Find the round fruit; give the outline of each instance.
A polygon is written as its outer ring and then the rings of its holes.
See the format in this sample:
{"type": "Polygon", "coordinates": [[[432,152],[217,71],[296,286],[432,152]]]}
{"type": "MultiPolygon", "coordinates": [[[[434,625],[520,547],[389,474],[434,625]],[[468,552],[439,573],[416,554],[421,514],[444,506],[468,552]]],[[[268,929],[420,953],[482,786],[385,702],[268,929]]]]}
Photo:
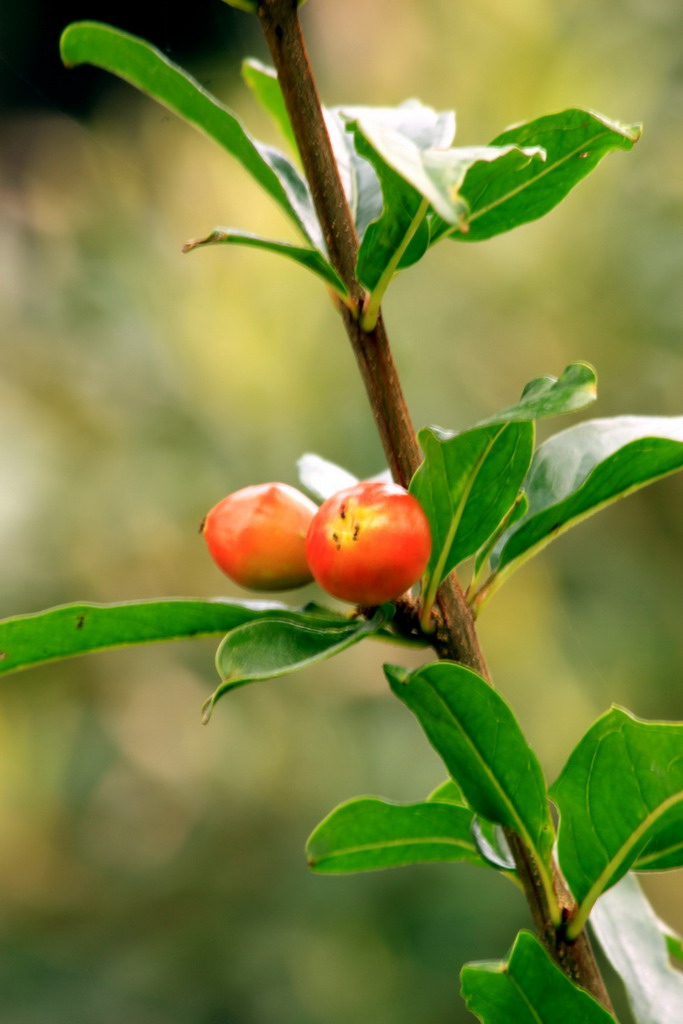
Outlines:
{"type": "Polygon", "coordinates": [[[256,590],[281,590],[299,587],[311,581],[312,577],[306,560],[305,545],[306,532],[318,506],[292,486],[279,482],[246,487],[227,496],[208,512],[200,528],[214,561],[229,578],[243,587],[256,590]]]}
{"type": "Polygon", "coordinates": [[[401,487],[393,483],[361,482],[336,494],[323,503],[311,522],[306,540],[306,551],[310,568],[317,583],[330,594],[342,600],[365,606],[377,605],[400,596],[422,576],[430,557],[431,541],[429,522],[419,502],[401,487]]]}

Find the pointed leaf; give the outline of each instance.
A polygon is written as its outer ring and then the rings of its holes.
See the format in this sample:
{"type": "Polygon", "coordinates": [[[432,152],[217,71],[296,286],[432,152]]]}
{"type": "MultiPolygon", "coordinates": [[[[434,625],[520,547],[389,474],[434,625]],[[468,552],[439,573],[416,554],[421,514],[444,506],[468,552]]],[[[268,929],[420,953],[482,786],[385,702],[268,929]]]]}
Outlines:
{"type": "Polygon", "coordinates": [[[34,614],[22,615],[0,621],[0,674],[19,670],[37,664],[110,648],[146,643],[222,634],[253,619],[285,614],[289,609],[280,602],[183,599],[178,598],[146,601],[134,601],[108,605],[84,603],[60,606],[34,614]]]}
{"type": "Polygon", "coordinates": [[[265,112],[269,114],[287,142],[293,154],[298,154],[298,148],[276,72],[273,68],[266,65],[254,58],[248,58],[243,61],[241,72],[243,79],[261,105],[265,112]]]}
{"type": "Polygon", "coordinates": [[[624,984],[636,1024],[679,1024],[683,1019],[683,974],[671,966],[666,941],[654,912],[633,874],[628,874],[598,900],[590,916],[591,926],[604,952],[624,984]]]}
{"type": "Polygon", "coordinates": [[[333,268],[318,250],[297,246],[287,242],[267,239],[251,233],[232,228],[215,228],[206,238],[188,241],[183,247],[183,252],[189,252],[197,248],[219,244],[230,244],[263,249],[292,260],[321,278],[327,286],[331,288],[344,299],[348,296],[348,290],[333,268]]]}
{"type": "Polygon", "coordinates": [[[498,565],[499,571],[506,568],[505,576],[565,531],[612,502],[655,480],[683,468],[683,417],[651,417],[625,416],[587,421],[554,435],[537,450],[524,485],[529,501],[529,513],[504,535],[498,565]]]}
{"type": "Polygon", "coordinates": [[[61,38],[62,59],[67,66],[89,63],[115,74],[158,101],[210,137],[236,158],[248,172],[271,196],[300,229],[314,247],[324,252],[325,246],[307,185],[297,170],[285,156],[277,150],[253,140],[236,116],[182,69],[168,60],[159,50],[142,40],[106,25],[95,22],[79,22],[67,27],[61,38]]]}
{"type": "Polygon", "coordinates": [[[532,457],[534,430],[532,422],[513,422],[480,427],[455,435],[433,428],[419,432],[419,441],[425,457],[411,482],[410,491],[421,503],[430,521],[433,545],[429,571],[438,583],[455,567],[478,549],[495,529],[514,503],[532,457]]]}
{"type": "Polygon", "coordinates": [[[649,841],[658,834],[673,827],[683,830],[683,724],[641,721],[616,706],[596,722],[576,747],[550,792],[560,812],[558,854],[561,868],[580,906],[576,918],[570,925],[568,934],[577,935],[599,895],[619,880],[635,863],[649,841]]]}
{"type": "Polygon", "coordinates": [[[524,931],[519,933],[507,963],[485,963],[464,965],[461,974],[462,993],[468,1007],[483,1024],[616,1024],[615,1018],[599,1005],[591,995],[576,986],[567,978],[534,936],[524,931]]]}
{"type": "Polygon", "coordinates": [[[384,666],[393,693],[415,714],[423,729],[472,809],[490,821],[511,829],[520,836],[538,860],[540,870],[547,859],[553,842],[553,829],[550,818],[543,774],[511,711],[500,695],[477,674],[459,664],[441,661],[419,669],[411,674],[394,666],[384,666]]]}
{"type": "Polygon", "coordinates": [[[488,866],[478,852],[471,835],[472,811],[466,808],[448,803],[430,802],[401,805],[370,797],[361,797],[342,804],[330,813],[313,832],[307,843],[308,864],[317,873],[346,873],[437,861],[467,861],[483,866],[488,866]]]}
{"type": "Polygon", "coordinates": [[[544,162],[534,161],[523,164],[511,154],[503,160],[490,164],[477,164],[468,171],[460,191],[469,205],[468,231],[465,235],[443,223],[434,223],[433,234],[435,241],[447,233],[456,240],[478,242],[543,216],[561,201],[599,162],[609,151],[617,149],[630,150],[641,135],[641,126],[620,124],[594,112],[577,109],[570,109],[510,128],[493,140],[492,146],[542,147],[546,155],[544,162]]]}
{"type": "Polygon", "coordinates": [[[593,367],[584,362],[576,362],[567,366],[559,378],[548,376],[539,377],[529,382],[525,387],[519,402],[480,422],[478,426],[495,423],[517,420],[533,420],[551,417],[579,410],[594,401],[597,396],[597,376],[593,367]]]}
{"type": "Polygon", "coordinates": [[[303,612],[291,612],[261,621],[250,622],[229,632],[219,647],[216,657],[216,666],[222,681],[205,705],[205,721],[209,718],[214,705],[221,696],[228,691],[251,682],[279,677],[331,657],[381,629],[389,619],[392,606],[386,605],[379,609],[370,620],[355,618],[328,618],[303,612]]]}

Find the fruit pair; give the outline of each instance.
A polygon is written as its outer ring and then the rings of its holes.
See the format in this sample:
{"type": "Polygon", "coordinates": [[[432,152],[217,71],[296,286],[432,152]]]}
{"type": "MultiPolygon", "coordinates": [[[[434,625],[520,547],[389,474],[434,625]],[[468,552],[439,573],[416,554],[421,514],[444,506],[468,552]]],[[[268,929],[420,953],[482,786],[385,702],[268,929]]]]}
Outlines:
{"type": "Polygon", "coordinates": [[[201,529],[215,563],[236,583],[255,590],[282,590],[301,586],[314,578],[323,589],[341,600],[368,607],[399,597],[422,576],[430,557],[431,541],[428,521],[418,501],[397,484],[365,481],[336,493],[319,507],[291,486],[279,483],[250,486],[227,496],[208,512],[201,529]]]}

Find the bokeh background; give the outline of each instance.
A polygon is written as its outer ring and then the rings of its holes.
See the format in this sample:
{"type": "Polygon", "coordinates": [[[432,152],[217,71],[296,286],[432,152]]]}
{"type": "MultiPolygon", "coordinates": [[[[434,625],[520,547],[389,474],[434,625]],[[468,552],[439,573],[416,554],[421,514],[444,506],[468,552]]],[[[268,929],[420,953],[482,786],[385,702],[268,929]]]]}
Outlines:
{"type": "MultiPolygon", "coordinates": [[[[221,223],[291,238],[289,226],[231,159],[157,106],[97,71],[59,67],[58,32],[72,18],[93,17],[145,35],[231,105],[261,139],[278,140],[238,78],[241,56],[266,57],[256,21],[216,0],[184,5],[26,1],[0,13],[0,616],[81,599],[101,602],[168,595],[237,595],[209,561],[196,529],[205,511],[228,491],[273,478],[296,484],[295,459],[309,449],[367,476],[382,469],[382,456],[350,352],[327,296],[312,277],[265,254],[218,248],[182,256],[181,244],[221,223]]],[[[311,876],[302,855],[305,836],[336,803],[364,792],[399,800],[421,799],[443,776],[410,714],[387,694],[380,664],[404,655],[368,644],[312,671],[237,691],[203,728],[198,709],[215,684],[212,641],[113,652],[9,676],[0,687],[0,1009],[7,1024],[119,1024],[346,1024],[350,1019],[443,1024],[471,1020],[458,998],[457,971],[465,960],[502,958],[528,917],[521,897],[501,880],[466,866],[430,866],[340,879],[311,876]]],[[[385,314],[415,421],[460,429],[513,401],[526,381],[582,357],[595,364],[602,380],[599,403],[585,415],[683,414],[683,8],[677,0],[520,0],[454,4],[449,0],[311,0],[302,13],[324,101],[392,104],[410,96],[458,112],[460,144],[486,143],[508,124],[573,105],[589,106],[623,121],[645,121],[645,137],[631,154],[614,154],[547,219],[476,247],[444,243],[389,291],[385,314]]],[[[481,632],[494,673],[552,779],[584,729],[613,701],[648,719],[682,717],[683,481],[673,477],[619,504],[560,540],[504,588],[482,617],[481,632]]],[[[676,927],[683,928],[682,878],[672,873],[647,884],[657,909],[676,927]]]]}

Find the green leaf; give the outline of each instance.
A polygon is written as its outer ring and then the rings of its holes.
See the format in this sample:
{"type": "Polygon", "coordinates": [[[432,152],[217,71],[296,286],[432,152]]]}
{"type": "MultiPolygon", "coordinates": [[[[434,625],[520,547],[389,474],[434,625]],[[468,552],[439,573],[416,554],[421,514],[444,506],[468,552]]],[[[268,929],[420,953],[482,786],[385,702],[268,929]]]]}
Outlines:
{"type": "Polygon", "coordinates": [[[222,681],[204,706],[205,722],[209,719],[215,703],[226,692],[251,682],[279,677],[331,657],[367,637],[377,633],[387,622],[394,610],[390,604],[378,609],[371,619],[326,616],[304,612],[289,612],[263,620],[255,620],[229,632],[220,645],[216,657],[216,666],[222,681]]]}
{"type": "Polygon", "coordinates": [[[671,966],[666,941],[656,916],[633,874],[628,874],[598,900],[591,914],[590,924],[604,952],[624,984],[636,1024],[679,1024],[683,1019],[683,974],[671,966]]]}
{"type": "Polygon", "coordinates": [[[561,201],[599,162],[607,153],[615,149],[630,150],[641,135],[641,126],[620,124],[594,112],[577,109],[569,109],[508,129],[492,141],[491,146],[541,147],[545,153],[545,161],[527,161],[525,165],[513,152],[496,163],[474,165],[467,173],[459,191],[469,205],[468,232],[463,233],[443,222],[435,221],[432,232],[434,241],[446,234],[460,241],[481,241],[543,216],[561,201]]]}
{"type": "Polygon", "coordinates": [[[662,829],[648,842],[639,855],[634,865],[634,870],[639,872],[652,871],[660,871],[683,866],[683,829],[675,823],[662,829]]]}
{"type": "Polygon", "coordinates": [[[290,147],[292,153],[298,154],[298,147],[291,124],[277,75],[274,69],[253,58],[247,58],[242,65],[242,75],[243,79],[263,108],[271,117],[290,147]]]}
{"type": "Polygon", "coordinates": [[[683,468],[683,417],[652,417],[625,416],[587,421],[556,434],[538,448],[524,484],[529,502],[528,516],[512,526],[502,539],[494,589],[521,564],[567,530],[606,506],[655,480],[683,468]]]}
{"type": "Polygon", "coordinates": [[[576,411],[595,401],[597,394],[597,376],[593,367],[584,362],[575,362],[567,366],[559,378],[544,376],[532,380],[525,386],[519,401],[477,424],[479,426],[501,422],[547,418],[576,411]]]}
{"type": "Polygon", "coordinates": [[[484,1024],[616,1024],[615,1018],[596,1002],[594,998],[569,980],[533,935],[522,930],[517,937],[508,961],[504,963],[482,963],[465,965],[461,972],[462,993],[469,1009],[484,1024]]]}
{"type": "Polygon", "coordinates": [[[683,939],[674,933],[666,926],[662,927],[662,923],[660,920],[660,925],[664,936],[668,953],[671,958],[675,961],[683,963],[683,939]]]}
{"type": "Polygon", "coordinates": [[[362,797],[344,803],[331,812],[312,833],[306,847],[309,866],[318,873],[347,873],[436,861],[467,861],[483,866],[488,866],[477,850],[471,834],[472,810],[446,802],[426,802],[402,805],[370,797],[362,797]]]}
{"type": "Polygon", "coordinates": [[[215,228],[206,238],[188,241],[183,247],[183,252],[189,252],[197,248],[219,244],[239,245],[267,250],[292,260],[318,276],[344,300],[348,297],[348,290],[333,268],[318,250],[297,246],[287,242],[267,239],[251,233],[232,228],[215,228]]]}
{"type": "MultiPolygon", "coordinates": [[[[561,868],[580,906],[576,916],[569,926],[568,935],[573,938],[578,934],[598,896],[615,883],[635,864],[649,841],[665,830],[683,827],[683,724],[641,721],[616,706],[596,722],[578,744],[550,791],[560,813],[558,853],[561,868]]],[[[683,863],[680,849],[677,863],[683,863]]]]}
{"type": "Polygon", "coordinates": [[[0,621],[0,673],[7,673],[45,662],[115,647],[222,634],[253,619],[283,614],[289,610],[280,602],[178,599],[135,601],[107,605],[86,603],[65,605],[37,613],[17,616],[0,621]]]}
{"type": "Polygon", "coordinates": [[[546,884],[551,888],[546,867],[553,841],[553,828],[549,814],[545,784],[540,766],[524,737],[512,712],[500,695],[477,674],[461,665],[444,661],[429,665],[410,673],[394,666],[385,665],[385,671],[392,691],[414,714],[471,808],[490,821],[511,829],[520,836],[534,856],[546,884]]]}
{"type": "Polygon", "coordinates": [[[236,116],[183,70],[171,62],[158,50],[143,40],[106,25],[94,22],[79,22],[67,27],[61,38],[61,57],[67,66],[89,63],[117,75],[159,102],[213,139],[239,161],[256,182],[262,186],[293,221],[315,248],[325,253],[325,245],[307,184],[289,160],[279,151],[256,141],[250,136],[236,116]]]}
{"type": "Polygon", "coordinates": [[[476,551],[496,528],[515,501],[532,457],[534,431],[533,424],[527,421],[496,424],[480,427],[455,435],[437,428],[423,429],[419,434],[419,442],[425,456],[410,485],[410,491],[421,502],[430,522],[433,546],[428,571],[436,586],[457,565],[476,551]]]}

